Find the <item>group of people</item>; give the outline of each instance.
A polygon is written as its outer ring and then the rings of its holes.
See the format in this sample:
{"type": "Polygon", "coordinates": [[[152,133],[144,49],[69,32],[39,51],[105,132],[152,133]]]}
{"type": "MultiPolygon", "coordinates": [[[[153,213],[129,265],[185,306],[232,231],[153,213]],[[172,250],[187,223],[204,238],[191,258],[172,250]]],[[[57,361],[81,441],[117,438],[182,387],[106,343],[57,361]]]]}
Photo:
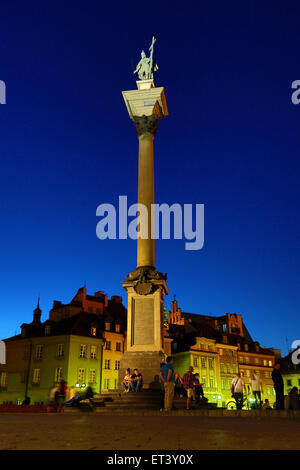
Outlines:
{"type": "Polygon", "coordinates": [[[84,393],[79,394],[74,386],[69,388],[66,381],[62,380],[58,383],[51,389],[49,399],[49,405],[53,407],[53,411],[63,414],[65,406],[75,406],[79,404],[83,400],[88,400],[89,404],[93,404],[92,400],[94,395],[94,393],[91,387],[87,387],[84,393]]]}
{"type": "Polygon", "coordinates": [[[122,388],[125,393],[132,392],[140,392],[142,391],[143,383],[143,378],[141,372],[138,371],[138,369],[134,369],[132,375],[129,368],[126,370],[124,378],[122,382],[122,388]]]}
{"type": "Polygon", "coordinates": [[[161,411],[170,411],[173,407],[173,400],[175,396],[182,397],[186,397],[187,401],[186,407],[189,411],[192,398],[195,400],[205,399],[203,389],[204,384],[200,382],[198,373],[194,374],[192,365],[190,366],[188,371],[181,378],[179,373],[174,374],[173,365],[173,361],[171,356],[167,356],[166,363],[161,363],[160,376],[162,387],[162,396],[161,411]]]}
{"type": "MultiPolygon", "coordinates": [[[[281,410],[286,409],[292,409],[296,410],[300,409],[300,397],[297,386],[292,388],[288,395],[284,396],[284,384],[280,369],[280,363],[276,361],[272,374],[272,379],[276,396],[275,409],[281,410]]],[[[267,398],[263,404],[261,396],[263,392],[262,382],[259,376],[254,369],[249,378],[249,383],[253,393],[256,403],[256,407],[263,409],[271,409],[271,407],[268,399],[267,398]]],[[[244,401],[244,390],[246,393],[246,386],[239,372],[232,381],[232,385],[231,390],[232,394],[235,399],[237,409],[242,409],[244,401]]]]}

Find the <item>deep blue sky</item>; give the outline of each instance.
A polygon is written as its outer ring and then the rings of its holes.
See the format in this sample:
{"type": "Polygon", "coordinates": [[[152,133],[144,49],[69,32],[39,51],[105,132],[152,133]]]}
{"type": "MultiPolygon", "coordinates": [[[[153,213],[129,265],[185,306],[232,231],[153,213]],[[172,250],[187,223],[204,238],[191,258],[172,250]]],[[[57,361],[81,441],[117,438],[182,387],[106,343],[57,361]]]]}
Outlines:
{"type": "Polygon", "coordinates": [[[156,85],[165,87],[170,116],[160,122],[155,143],[156,203],[205,203],[205,247],[197,252],[184,250],[184,241],[157,241],[156,268],[168,274],[169,295],[166,299],[167,309],[175,292],[182,310],[197,313],[219,315],[229,312],[241,313],[252,336],[263,345],[278,347],[286,353],[286,336],[290,343],[299,337],[300,266],[299,231],[299,133],[300,107],[291,103],[291,82],[300,78],[299,2],[263,1],[173,2],[122,2],[37,0],[31,1],[2,0],[0,21],[0,77],[7,85],[7,104],[0,107],[1,165],[0,180],[1,212],[0,252],[1,338],[19,333],[20,323],[30,321],[39,294],[45,320],[54,299],[68,302],[86,280],[88,292],[99,290],[126,297],[121,285],[124,276],[136,267],[136,243],[132,241],[101,241],[96,238],[96,208],[101,202],[116,203],[119,195],[128,195],[130,204],[136,202],[138,140],[134,127],[128,116],[120,91],[136,88],[131,62],[137,63],[142,49],[148,50],[153,34],[157,37],[155,57],[160,69],[156,74],[156,85]]]}

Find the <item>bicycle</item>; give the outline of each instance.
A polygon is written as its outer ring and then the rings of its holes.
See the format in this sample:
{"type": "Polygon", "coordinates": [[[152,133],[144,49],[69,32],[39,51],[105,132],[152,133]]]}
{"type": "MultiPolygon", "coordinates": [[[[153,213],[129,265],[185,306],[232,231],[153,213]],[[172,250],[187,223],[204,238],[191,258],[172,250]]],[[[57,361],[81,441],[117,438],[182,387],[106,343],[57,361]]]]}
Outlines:
{"type": "MultiPolygon", "coordinates": [[[[251,394],[249,393],[245,394],[247,395],[243,395],[243,401],[242,408],[240,409],[245,409],[250,410],[251,408],[249,400],[249,398],[251,394]]],[[[236,401],[234,400],[232,400],[227,403],[226,408],[228,410],[236,410],[237,408],[236,401]]]]}

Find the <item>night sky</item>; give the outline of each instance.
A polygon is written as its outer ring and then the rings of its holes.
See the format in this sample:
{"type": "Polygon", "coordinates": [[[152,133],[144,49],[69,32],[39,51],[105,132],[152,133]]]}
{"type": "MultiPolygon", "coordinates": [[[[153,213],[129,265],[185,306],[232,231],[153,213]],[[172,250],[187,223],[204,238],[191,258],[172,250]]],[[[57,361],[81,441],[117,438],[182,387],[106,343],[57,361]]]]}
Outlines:
{"type": "Polygon", "coordinates": [[[251,336],[263,345],[277,347],[285,354],[292,341],[299,338],[300,265],[299,210],[299,133],[300,107],[291,103],[292,82],[300,78],[299,2],[265,1],[169,2],[114,1],[2,0],[0,19],[0,79],[6,82],[8,104],[0,106],[1,166],[0,179],[1,213],[0,252],[1,338],[15,335],[23,322],[30,322],[39,294],[44,322],[55,299],[68,303],[86,281],[88,294],[100,290],[127,298],[120,282],[136,267],[136,242],[131,240],[99,240],[96,236],[96,207],[102,203],[117,204],[119,195],[127,195],[130,204],[136,203],[138,140],[120,91],[137,88],[131,66],[138,64],[142,48],[147,52],[154,34],[157,38],[154,55],[160,69],[155,74],[155,86],[164,86],[170,115],[160,123],[154,140],[156,203],[205,204],[205,244],[201,251],[184,251],[185,240],[161,240],[156,242],[156,267],[167,274],[170,293],[166,300],[168,310],[175,293],[182,311],[220,316],[228,312],[241,313],[251,336]]]}

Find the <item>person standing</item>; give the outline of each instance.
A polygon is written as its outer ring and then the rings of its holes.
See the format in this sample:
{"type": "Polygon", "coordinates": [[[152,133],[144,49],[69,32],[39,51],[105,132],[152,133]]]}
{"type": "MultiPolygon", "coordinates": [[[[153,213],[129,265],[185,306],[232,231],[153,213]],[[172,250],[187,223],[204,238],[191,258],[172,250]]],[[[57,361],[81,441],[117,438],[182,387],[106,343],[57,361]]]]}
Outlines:
{"type": "Polygon", "coordinates": [[[263,393],[262,382],[259,375],[257,374],[255,370],[252,373],[249,378],[249,383],[252,389],[254,397],[258,406],[261,407],[262,403],[261,397],[261,393],[263,393]]]}
{"type": "Polygon", "coordinates": [[[243,389],[247,390],[244,382],[241,377],[241,374],[238,372],[236,376],[232,381],[232,385],[231,390],[233,397],[235,398],[237,409],[242,409],[243,405],[243,389]]]}
{"type": "Polygon", "coordinates": [[[183,385],[187,393],[187,410],[191,410],[190,409],[191,398],[194,397],[194,385],[193,366],[190,366],[188,372],[185,373],[183,377],[183,385]]]}
{"type": "Polygon", "coordinates": [[[168,356],[166,360],[166,364],[164,365],[160,374],[162,381],[163,379],[165,394],[164,407],[164,411],[169,411],[172,409],[174,394],[174,383],[175,377],[173,367],[172,365],[173,361],[171,356],[168,356]]]}
{"type": "Polygon", "coordinates": [[[272,372],[272,378],[276,395],[276,409],[280,409],[280,410],[284,409],[284,384],[280,370],[280,363],[276,362],[274,366],[274,368],[272,372]]]}

